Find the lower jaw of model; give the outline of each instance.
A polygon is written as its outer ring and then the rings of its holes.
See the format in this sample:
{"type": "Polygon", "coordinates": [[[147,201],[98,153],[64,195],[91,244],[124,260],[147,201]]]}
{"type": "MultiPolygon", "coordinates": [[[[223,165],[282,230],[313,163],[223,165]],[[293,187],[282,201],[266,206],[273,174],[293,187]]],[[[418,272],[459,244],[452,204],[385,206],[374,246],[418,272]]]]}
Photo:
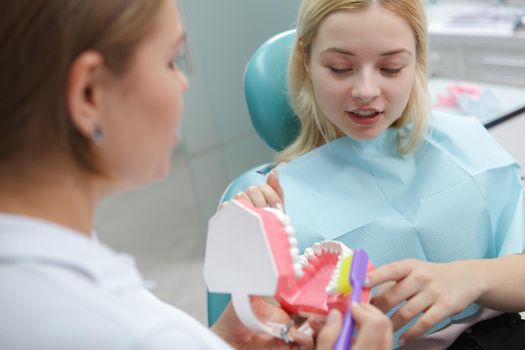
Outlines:
{"type": "MultiPolygon", "coordinates": [[[[212,292],[232,294],[232,302],[237,315],[244,325],[256,332],[262,332],[288,340],[289,324],[264,323],[259,320],[252,309],[249,296],[265,296],[274,297],[291,316],[327,315],[333,307],[344,313],[349,305],[349,295],[352,290],[349,280],[353,251],[340,242],[334,241],[322,241],[304,250],[303,255],[299,254],[295,233],[288,216],[278,209],[270,208],[255,208],[249,201],[233,200],[225,205],[210,219],[204,267],[204,274],[208,289],[212,292]]],[[[370,295],[370,289],[364,289],[361,295],[361,302],[368,302],[370,295]]],[[[368,270],[374,268],[369,262],[368,270]]]]}

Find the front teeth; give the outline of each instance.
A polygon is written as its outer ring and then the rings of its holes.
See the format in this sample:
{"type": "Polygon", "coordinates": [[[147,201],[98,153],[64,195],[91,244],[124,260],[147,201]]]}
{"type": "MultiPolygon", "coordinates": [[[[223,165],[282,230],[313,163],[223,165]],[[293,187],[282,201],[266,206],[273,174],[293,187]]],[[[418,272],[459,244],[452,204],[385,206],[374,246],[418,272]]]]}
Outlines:
{"type": "Polygon", "coordinates": [[[349,256],[353,254],[352,250],[344,245],[341,245],[341,252],[338,256],[338,261],[332,273],[330,280],[325,289],[328,294],[333,295],[338,293],[337,288],[338,281],[339,279],[339,275],[341,272],[342,265],[342,261],[349,256]]]}
{"type": "Polygon", "coordinates": [[[306,248],[304,252],[304,256],[309,259],[315,257],[316,255],[313,249],[311,248],[306,248]]]}
{"type": "Polygon", "coordinates": [[[321,255],[323,251],[321,243],[315,243],[312,247],[313,250],[315,254],[319,256],[320,255],[321,255]]]}
{"type": "Polygon", "coordinates": [[[300,256],[300,263],[302,266],[303,270],[311,265],[315,265],[319,263],[318,257],[319,257],[325,254],[337,254],[338,258],[337,266],[335,267],[330,280],[326,288],[327,293],[332,294],[336,294],[338,290],[336,290],[339,273],[341,270],[341,261],[345,258],[352,255],[353,251],[341,242],[335,241],[324,241],[319,243],[315,243],[311,248],[306,248],[303,255],[300,256]]]}
{"type": "Polygon", "coordinates": [[[341,254],[345,253],[346,254],[351,254],[352,250],[342,243],[337,241],[332,241],[329,240],[314,244],[313,249],[316,255],[320,255],[324,253],[341,254]]]}
{"type": "Polygon", "coordinates": [[[354,111],[350,113],[352,113],[358,116],[365,117],[369,117],[375,115],[379,113],[378,111],[354,111]]]}

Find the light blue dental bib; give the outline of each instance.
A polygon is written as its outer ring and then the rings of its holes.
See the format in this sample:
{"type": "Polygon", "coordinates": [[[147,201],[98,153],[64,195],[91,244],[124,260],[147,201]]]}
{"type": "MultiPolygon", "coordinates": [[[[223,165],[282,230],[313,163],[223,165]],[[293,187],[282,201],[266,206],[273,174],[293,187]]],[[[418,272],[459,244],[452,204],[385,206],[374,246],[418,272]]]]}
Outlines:
{"type": "MultiPolygon", "coordinates": [[[[466,259],[490,258],[522,252],[524,248],[524,236],[522,190],[518,165],[489,135],[477,120],[454,116],[434,115],[430,130],[416,151],[406,156],[399,155],[397,148],[397,131],[391,128],[373,140],[357,141],[347,137],[337,139],[277,168],[285,197],[285,206],[295,228],[301,251],[318,241],[332,239],[341,241],[351,248],[361,248],[367,251],[373,263],[377,266],[404,259],[411,258],[434,262],[447,262],[466,259]]],[[[467,309],[437,324],[430,332],[441,329],[452,321],[474,315],[480,307],[472,303],[467,309]]],[[[399,337],[414,321],[395,334],[395,345],[399,337]]]]}

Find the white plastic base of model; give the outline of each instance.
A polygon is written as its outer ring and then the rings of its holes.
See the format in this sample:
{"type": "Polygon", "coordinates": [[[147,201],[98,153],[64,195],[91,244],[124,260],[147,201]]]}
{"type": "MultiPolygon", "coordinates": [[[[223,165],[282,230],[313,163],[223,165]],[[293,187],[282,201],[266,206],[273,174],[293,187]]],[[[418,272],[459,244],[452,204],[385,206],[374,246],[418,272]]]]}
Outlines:
{"type": "Polygon", "coordinates": [[[288,332],[293,325],[293,321],[287,324],[280,324],[271,322],[263,323],[259,320],[252,309],[249,295],[236,293],[231,294],[232,304],[237,315],[241,321],[245,326],[253,331],[261,333],[265,333],[275,337],[283,339],[287,343],[291,343],[293,340],[289,337],[288,332]]]}
{"type": "Polygon", "coordinates": [[[209,221],[204,266],[204,277],[209,290],[218,293],[243,293],[247,295],[254,295],[271,296],[275,295],[279,279],[279,275],[273,259],[272,252],[265,231],[264,225],[260,216],[239,202],[233,200],[216,213],[209,221]]]}

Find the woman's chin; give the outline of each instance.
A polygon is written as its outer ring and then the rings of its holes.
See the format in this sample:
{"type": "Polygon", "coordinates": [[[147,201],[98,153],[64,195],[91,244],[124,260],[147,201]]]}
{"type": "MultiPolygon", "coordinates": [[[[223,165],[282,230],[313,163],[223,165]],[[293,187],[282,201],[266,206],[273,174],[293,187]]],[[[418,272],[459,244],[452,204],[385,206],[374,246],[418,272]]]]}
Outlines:
{"type": "Polygon", "coordinates": [[[117,191],[120,192],[127,191],[138,190],[151,184],[161,181],[167,177],[171,169],[171,162],[169,162],[162,167],[160,167],[156,170],[148,173],[136,174],[133,176],[128,177],[122,181],[117,185],[117,191]]]}
{"type": "Polygon", "coordinates": [[[352,133],[346,134],[350,137],[355,140],[360,141],[364,141],[371,140],[379,136],[383,131],[373,130],[367,130],[367,132],[352,133]]]}

